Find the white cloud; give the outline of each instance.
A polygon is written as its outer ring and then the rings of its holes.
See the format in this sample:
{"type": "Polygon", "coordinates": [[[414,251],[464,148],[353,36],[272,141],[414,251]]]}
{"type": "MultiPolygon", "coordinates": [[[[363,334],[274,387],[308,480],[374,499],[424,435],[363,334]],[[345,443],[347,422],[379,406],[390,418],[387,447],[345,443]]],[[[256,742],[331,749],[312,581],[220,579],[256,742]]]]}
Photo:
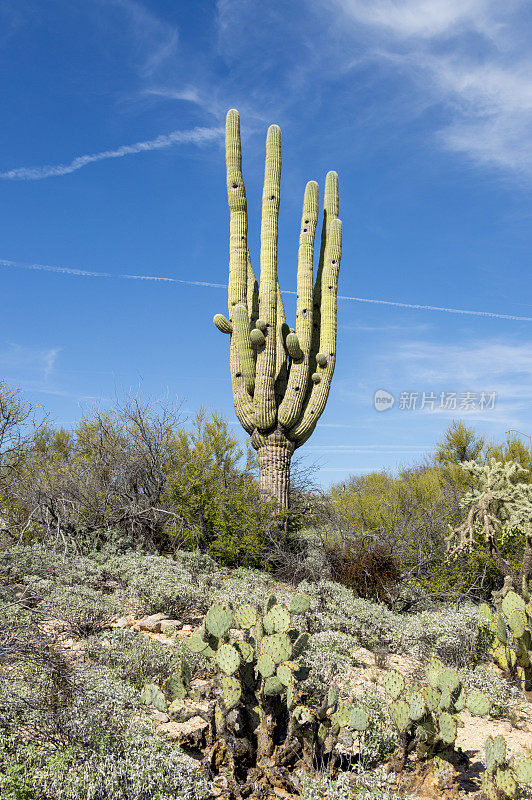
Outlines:
{"type": "Polygon", "coordinates": [[[107,7],[113,7],[123,12],[121,16],[122,25],[132,40],[132,49],[139,61],[139,72],[145,77],[150,77],[162,66],[177,53],[179,41],[179,33],[177,27],[167,22],[150,11],[147,7],[136,0],[102,0],[107,7]]]}
{"type": "Polygon", "coordinates": [[[489,422],[498,425],[501,429],[511,427],[525,429],[530,426],[530,409],[532,405],[532,342],[509,340],[474,340],[449,344],[414,340],[393,345],[379,359],[380,380],[397,396],[400,391],[417,392],[420,400],[423,392],[439,395],[439,391],[452,392],[472,392],[476,394],[476,407],[469,410],[461,408],[458,401],[455,409],[440,409],[437,402],[434,409],[427,407],[421,412],[418,402],[415,412],[403,411],[397,413],[406,414],[421,413],[452,418],[462,416],[475,421],[489,422]],[[496,392],[495,407],[482,410],[477,406],[481,392],[496,392]]]}
{"type": "Polygon", "coordinates": [[[445,36],[472,28],[484,31],[492,29],[489,9],[492,4],[483,0],[337,0],[339,4],[348,16],[360,23],[381,28],[399,38],[417,37],[430,38],[445,36]]]}
{"type": "Polygon", "coordinates": [[[47,382],[52,375],[57,358],[61,348],[56,347],[41,349],[15,343],[8,343],[0,353],[0,368],[4,374],[8,373],[16,378],[21,377],[30,378],[41,381],[47,382]]]}
{"type": "Polygon", "coordinates": [[[130,155],[167,148],[179,144],[191,143],[201,145],[220,139],[223,135],[223,130],[217,127],[213,128],[198,127],[188,131],[174,131],[169,134],[159,135],[154,139],[121,146],[115,149],[103,151],[98,153],[79,156],[67,164],[47,165],[36,167],[24,167],[11,169],[0,173],[1,179],[38,180],[50,177],[67,175],[93,163],[108,159],[119,158],[130,155]]]}
{"type": "Polygon", "coordinates": [[[450,122],[440,128],[437,138],[445,148],[466,155],[472,162],[502,168],[529,178],[532,174],[532,60],[523,17],[527,7],[523,0],[513,0],[503,3],[479,0],[331,0],[353,24],[350,33],[352,38],[363,45],[367,57],[394,71],[401,71],[416,85],[416,104],[423,95],[429,103],[443,105],[450,122]]]}

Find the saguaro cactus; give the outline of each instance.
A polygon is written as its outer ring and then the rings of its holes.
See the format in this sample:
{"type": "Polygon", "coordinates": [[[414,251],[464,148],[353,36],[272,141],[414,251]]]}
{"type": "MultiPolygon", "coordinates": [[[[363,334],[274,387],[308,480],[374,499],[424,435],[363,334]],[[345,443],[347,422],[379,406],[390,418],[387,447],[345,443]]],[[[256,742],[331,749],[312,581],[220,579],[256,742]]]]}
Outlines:
{"type": "Polygon", "coordinates": [[[281,132],[277,125],[271,125],[267,132],[265,173],[262,206],[260,267],[260,286],[253,272],[247,242],[247,202],[243,178],[239,113],[233,109],[227,113],[226,137],[227,190],[230,213],[230,254],[228,300],[229,318],[217,313],[213,321],[219,330],[230,335],[230,366],[235,412],[258,454],[261,489],[264,495],[273,496],[282,510],[288,507],[291,456],[313,433],[326,404],[336,359],[336,333],[337,287],[341,255],[342,227],[339,218],[338,175],[330,171],[326,176],[321,247],[315,282],[313,276],[314,242],[319,213],[318,184],[310,180],[305,189],[298,254],[296,328],[288,328],[277,276],[277,252],[281,165],[281,132]]]}

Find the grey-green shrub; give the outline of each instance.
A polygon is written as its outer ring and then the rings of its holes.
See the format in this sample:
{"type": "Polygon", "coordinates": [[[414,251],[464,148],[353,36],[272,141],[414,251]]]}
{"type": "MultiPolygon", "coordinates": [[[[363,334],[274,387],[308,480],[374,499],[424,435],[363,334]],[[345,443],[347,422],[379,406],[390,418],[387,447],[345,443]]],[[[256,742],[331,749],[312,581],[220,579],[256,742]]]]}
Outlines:
{"type": "Polygon", "coordinates": [[[143,686],[146,681],[153,677],[160,676],[164,679],[170,675],[184,653],[184,647],[176,646],[171,648],[151,639],[142,636],[128,629],[116,628],[98,637],[91,638],[85,647],[86,656],[96,662],[112,669],[115,676],[121,680],[127,681],[137,688],[143,686]]]}

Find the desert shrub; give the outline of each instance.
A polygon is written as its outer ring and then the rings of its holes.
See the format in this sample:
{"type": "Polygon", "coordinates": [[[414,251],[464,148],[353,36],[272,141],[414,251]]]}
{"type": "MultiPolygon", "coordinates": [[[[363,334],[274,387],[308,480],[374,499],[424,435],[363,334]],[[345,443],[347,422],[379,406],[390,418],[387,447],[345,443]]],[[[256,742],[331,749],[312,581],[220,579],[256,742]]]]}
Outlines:
{"type": "Polygon", "coordinates": [[[345,772],[339,774],[335,779],[323,773],[319,773],[313,776],[308,776],[303,783],[301,790],[301,800],[345,800],[350,797],[354,800],[410,800],[411,796],[396,792],[393,788],[393,776],[387,775],[384,769],[379,769],[368,772],[360,771],[351,773],[345,772]]]}
{"type": "Polygon", "coordinates": [[[200,774],[196,763],[174,746],[147,733],[138,732],[125,738],[121,747],[109,751],[104,747],[95,751],[67,751],[48,758],[46,764],[48,773],[42,782],[47,794],[57,800],[128,800],[151,800],[155,795],[162,800],[180,798],[188,800],[203,798],[209,795],[205,780],[200,774]]]}
{"type": "MultiPolygon", "coordinates": [[[[113,597],[105,596],[101,593],[91,589],[80,586],[58,586],[45,595],[38,607],[40,613],[45,613],[64,622],[76,635],[84,637],[98,633],[110,623],[113,616],[121,612],[121,604],[113,597]]],[[[42,586],[42,582],[38,582],[35,586],[38,592],[42,586]]]]}
{"type": "Polygon", "coordinates": [[[228,566],[265,566],[269,560],[264,538],[264,533],[272,527],[273,507],[261,499],[259,484],[255,476],[257,456],[249,445],[245,454],[230,431],[228,424],[219,414],[213,414],[208,420],[204,412],[199,412],[192,421],[192,431],[177,431],[168,472],[167,497],[172,507],[185,524],[184,538],[190,546],[206,552],[219,563],[228,566]]]}
{"type": "Polygon", "coordinates": [[[331,577],[337,582],[353,590],[356,595],[363,598],[380,599],[387,598],[395,593],[401,576],[401,567],[389,546],[370,539],[352,536],[330,536],[323,536],[322,542],[331,577]]]}
{"type": "Polygon", "coordinates": [[[304,580],[315,582],[326,579],[331,579],[331,567],[324,547],[320,530],[316,528],[307,528],[299,530],[290,531],[283,541],[279,542],[272,559],[272,571],[278,579],[289,582],[295,585],[304,580]]]}
{"type": "Polygon", "coordinates": [[[352,702],[365,710],[369,718],[369,725],[360,741],[360,763],[366,769],[373,767],[382,761],[396,749],[398,742],[398,734],[391,724],[386,708],[386,704],[381,693],[372,686],[368,684],[362,692],[358,690],[350,695],[352,702]]]}
{"type": "Polygon", "coordinates": [[[151,548],[164,546],[163,527],[178,521],[166,501],[166,470],[179,417],[177,412],[170,407],[133,397],[117,403],[109,411],[103,412],[95,407],[89,410],[72,431],[44,426],[35,433],[30,453],[13,493],[13,501],[21,516],[32,520],[26,536],[59,547],[67,546],[71,551],[88,553],[109,542],[151,548]]]}
{"type": "Polygon", "coordinates": [[[512,718],[514,707],[522,700],[519,690],[493,669],[483,663],[472,669],[463,668],[459,672],[460,677],[467,691],[480,691],[489,697],[491,704],[489,715],[494,718],[512,718]]]}
{"type": "MultiPolygon", "coordinates": [[[[487,547],[478,544],[474,551],[461,553],[458,558],[446,557],[436,561],[431,565],[431,569],[417,576],[414,584],[418,595],[416,604],[441,599],[452,598],[460,595],[469,597],[473,600],[489,599],[491,593],[500,586],[500,574],[493,564],[487,547]]],[[[408,590],[404,593],[408,597],[408,590]]]]}
{"type": "Polygon", "coordinates": [[[332,581],[320,581],[317,585],[305,581],[299,584],[298,590],[306,592],[310,596],[313,614],[309,616],[309,621],[315,630],[337,630],[355,637],[359,644],[370,649],[376,646],[389,644],[392,640],[394,630],[400,618],[383,605],[356,597],[350,589],[332,581]]]}
{"type": "Polygon", "coordinates": [[[177,748],[144,730],[130,731],[119,740],[111,741],[104,736],[94,747],[69,746],[47,753],[38,752],[35,748],[15,741],[0,743],[0,795],[4,800],[151,800],[156,797],[160,800],[198,800],[209,796],[207,784],[193,760],[177,748]]]}
{"type": "Polygon", "coordinates": [[[215,575],[220,572],[220,568],[214,559],[206,553],[196,550],[191,551],[176,551],[173,556],[174,560],[187,570],[193,579],[197,579],[201,576],[204,580],[207,575],[215,575]]]}
{"type": "Polygon", "coordinates": [[[211,596],[213,601],[222,602],[230,602],[235,604],[249,602],[262,605],[273,592],[279,600],[286,600],[289,594],[284,587],[279,591],[279,585],[269,576],[254,570],[240,568],[233,572],[231,576],[212,589],[211,596]]]}
{"type": "Polygon", "coordinates": [[[65,674],[59,672],[60,662],[41,659],[24,662],[18,661],[15,666],[3,669],[0,690],[0,726],[6,735],[16,730],[23,739],[39,744],[62,743],[80,743],[88,745],[101,738],[103,729],[113,736],[118,736],[128,726],[131,712],[139,708],[138,695],[131,686],[115,678],[107,669],[92,665],[65,674]]]}
{"type": "Polygon", "coordinates": [[[55,552],[50,548],[41,544],[15,546],[3,552],[0,556],[0,572],[5,576],[4,580],[13,583],[19,582],[26,583],[37,580],[50,580],[63,585],[81,585],[91,588],[96,588],[107,575],[106,562],[108,558],[108,553],[104,560],[99,560],[95,554],[88,556],[79,556],[72,553],[68,554],[55,552]]]}
{"type": "Polygon", "coordinates": [[[159,675],[164,679],[170,675],[183,654],[183,649],[177,646],[170,648],[150,639],[146,638],[127,629],[116,628],[98,637],[91,638],[84,649],[88,658],[99,664],[111,669],[116,677],[127,682],[140,689],[148,679],[159,675]]]}
{"type": "Polygon", "coordinates": [[[425,660],[432,654],[438,655],[444,662],[457,666],[466,666],[479,659],[480,654],[477,647],[478,623],[478,611],[474,605],[465,605],[459,609],[450,607],[440,611],[398,616],[392,639],[392,646],[394,650],[420,660],[425,660]]]}
{"type": "Polygon", "coordinates": [[[304,664],[310,668],[310,673],[304,684],[304,690],[317,706],[321,702],[329,686],[333,680],[338,681],[344,679],[356,669],[357,665],[353,652],[357,645],[356,639],[348,634],[337,631],[322,631],[313,635],[310,640],[308,649],[305,653],[304,664]]]}
{"type": "MultiPolygon", "coordinates": [[[[199,577],[194,578],[189,570],[180,562],[167,557],[132,553],[112,560],[109,567],[122,581],[126,585],[117,594],[127,612],[144,615],[159,612],[178,615],[191,608],[207,610],[208,604],[204,599],[204,586],[199,577]]],[[[206,577],[208,583],[209,574],[206,577]]]]}
{"type": "Polygon", "coordinates": [[[178,617],[190,609],[205,610],[208,605],[203,588],[198,584],[194,584],[189,580],[174,580],[167,582],[160,577],[155,580],[145,575],[132,579],[126,590],[120,593],[125,611],[137,615],[147,615],[162,612],[178,617]]]}

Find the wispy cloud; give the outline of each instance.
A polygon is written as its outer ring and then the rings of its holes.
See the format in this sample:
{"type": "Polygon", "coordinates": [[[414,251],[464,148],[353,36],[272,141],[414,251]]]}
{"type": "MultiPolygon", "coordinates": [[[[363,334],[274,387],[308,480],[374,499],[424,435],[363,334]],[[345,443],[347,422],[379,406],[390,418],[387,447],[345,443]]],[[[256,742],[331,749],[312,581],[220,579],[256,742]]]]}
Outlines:
{"type": "Polygon", "coordinates": [[[494,27],[491,17],[496,5],[488,0],[337,0],[337,4],[351,17],[361,23],[380,28],[397,38],[406,39],[416,38],[429,39],[444,37],[473,29],[483,33],[493,33],[494,27]]]}
{"type": "Polygon", "coordinates": [[[223,137],[223,129],[218,127],[198,127],[188,131],[181,131],[177,130],[167,134],[160,135],[153,139],[139,142],[129,145],[123,145],[115,149],[77,157],[69,163],[64,164],[14,168],[0,173],[0,178],[16,180],[39,180],[51,177],[67,175],[95,162],[167,148],[180,144],[189,144],[204,145],[214,141],[219,140],[223,137]]]}
{"type": "Polygon", "coordinates": [[[143,77],[150,77],[161,67],[167,63],[177,53],[179,44],[179,32],[176,26],[166,21],[159,15],[155,14],[143,4],[134,0],[99,0],[109,8],[113,8],[120,12],[120,23],[122,28],[126,27],[139,61],[138,70],[143,77]]]}
{"type": "Polygon", "coordinates": [[[46,382],[50,379],[61,347],[43,348],[36,348],[16,343],[8,343],[0,352],[0,368],[4,374],[9,373],[16,377],[23,377],[46,382]]]}
{"type": "MultiPolygon", "coordinates": [[[[52,272],[80,277],[109,278],[147,281],[164,282],[211,288],[226,289],[228,285],[206,281],[194,281],[165,276],[134,275],[128,274],[116,274],[40,264],[25,264],[4,259],[0,259],[0,266],[8,268],[19,268],[31,270],[52,272]]],[[[463,315],[468,315],[515,321],[532,322],[532,317],[519,316],[493,312],[459,309],[417,304],[411,304],[395,301],[345,296],[338,295],[338,300],[385,305],[414,310],[449,313],[463,315]]],[[[296,295],[293,290],[281,290],[283,294],[296,295]]]]}
{"type": "Polygon", "coordinates": [[[363,45],[366,57],[408,77],[416,87],[416,95],[425,97],[428,103],[444,105],[449,122],[440,127],[436,137],[445,148],[464,154],[476,163],[499,167],[530,177],[532,173],[532,58],[527,42],[526,3],[522,0],[500,3],[493,0],[330,0],[354,24],[350,32],[351,37],[363,45]]]}
{"type": "MultiPolygon", "coordinates": [[[[380,382],[397,396],[400,391],[417,392],[420,399],[423,392],[439,394],[440,391],[461,393],[467,391],[475,393],[477,401],[481,392],[496,393],[495,406],[480,409],[477,402],[466,409],[457,402],[456,409],[428,405],[422,410],[417,403],[416,412],[429,416],[450,417],[463,416],[469,419],[488,422],[501,426],[527,429],[530,424],[530,409],[532,402],[532,349],[530,341],[498,338],[457,342],[429,342],[418,339],[394,343],[376,359],[380,382]]],[[[399,411],[403,415],[411,415],[415,412],[399,411]]]]}

